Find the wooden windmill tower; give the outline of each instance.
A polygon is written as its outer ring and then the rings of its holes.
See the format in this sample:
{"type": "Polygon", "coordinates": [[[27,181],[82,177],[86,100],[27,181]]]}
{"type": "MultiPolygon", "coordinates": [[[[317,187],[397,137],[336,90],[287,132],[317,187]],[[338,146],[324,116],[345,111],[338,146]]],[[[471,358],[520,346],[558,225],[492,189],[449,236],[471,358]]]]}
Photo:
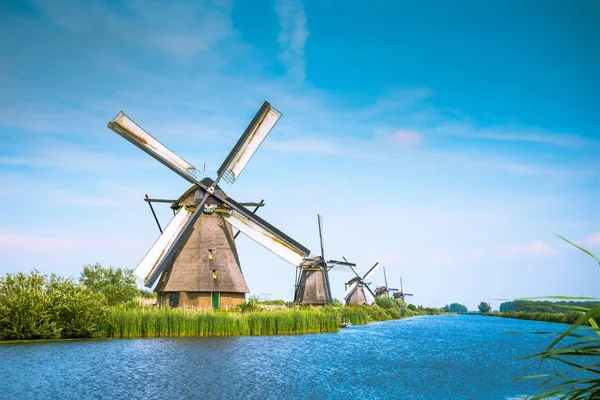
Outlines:
{"type": "Polygon", "coordinates": [[[413,294],[403,292],[403,287],[402,278],[400,278],[401,288],[399,292],[394,293],[394,298],[400,299],[403,301],[405,301],[405,296],[413,296],[413,294]]]}
{"type": "Polygon", "coordinates": [[[349,266],[354,268],[355,264],[333,260],[326,261],[324,253],[322,227],[322,217],[318,214],[318,221],[321,255],[305,259],[298,267],[296,277],[294,301],[297,304],[321,305],[332,304],[333,299],[332,297],[329,279],[329,270],[335,266],[349,266]]]}
{"type": "Polygon", "coordinates": [[[232,226],[295,266],[299,266],[311,251],[246,208],[247,203],[239,203],[226,195],[218,185],[221,178],[230,183],[235,182],[250,159],[278,120],[282,114],[265,102],[220,167],[214,180],[207,178],[198,181],[195,168],[155,139],[122,112],[109,122],[108,127],[147,153],[193,185],[175,201],[165,200],[173,203],[174,216],[133,272],[150,288],[158,281],[154,290],[158,293],[158,304],[164,305],[205,308],[219,308],[232,307],[245,301],[245,294],[249,291],[241,269],[232,226]]]}
{"type": "MultiPolygon", "coordinates": [[[[365,275],[361,277],[355,268],[351,267],[356,276],[346,283],[346,291],[342,294],[347,306],[352,305],[360,305],[372,303],[374,301],[375,293],[370,289],[369,284],[371,284],[365,281],[370,278],[379,268],[380,264],[377,262],[365,275]]],[[[344,256],[344,260],[348,262],[347,258],[344,256]]]]}
{"type": "Polygon", "coordinates": [[[385,286],[376,287],[375,292],[376,297],[389,297],[392,292],[398,291],[398,289],[388,287],[387,277],[385,267],[383,267],[384,276],[385,286]]]}

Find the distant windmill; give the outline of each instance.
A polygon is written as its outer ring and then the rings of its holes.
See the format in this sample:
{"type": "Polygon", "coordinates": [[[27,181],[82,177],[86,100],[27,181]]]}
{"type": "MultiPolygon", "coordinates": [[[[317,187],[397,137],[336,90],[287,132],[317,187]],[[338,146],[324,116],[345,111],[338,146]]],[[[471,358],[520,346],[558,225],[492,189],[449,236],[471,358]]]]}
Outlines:
{"type": "Polygon", "coordinates": [[[404,293],[403,288],[402,278],[400,278],[401,288],[399,292],[394,293],[394,298],[398,298],[403,300],[404,301],[405,296],[413,296],[413,294],[408,293],[404,293]]]}
{"type": "MultiPolygon", "coordinates": [[[[373,303],[375,295],[369,286],[370,283],[366,282],[378,269],[380,265],[378,261],[365,275],[361,277],[355,268],[351,267],[356,276],[346,283],[346,290],[343,295],[344,300],[346,301],[346,305],[359,305],[373,303]]],[[[344,261],[348,262],[348,258],[344,257],[344,261]]]]}
{"type": "MultiPolygon", "coordinates": [[[[282,115],[267,102],[264,103],[220,167],[215,180],[206,177],[201,180],[196,179],[196,168],[164,146],[121,111],[108,125],[109,128],[141,149],[179,175],[193,185],[176,200],[165,200],[161,202],[171,202],[175,215],[164,230],[158,225],[162,233],[133,272],[150,288],[158,281],[154,291],[158,293],[158,303],[162,305],[210,308],[232,307],[245,301],[245,294],[249,291],[241,269],[233,234],[232,226],[295,266],[299,265],[311,251],[247,209],[245,205],[258,207],[265,203],[238,203],[226,195],[218,185],[221,178],[230,183],[234,183],[258,148],[282,115]]],[[[150,205],[155,200],[145,197],[150,205]]]]}
{"type": "Polygon", "coordinates": [[[383,267],[385,286],[376,287],[375,292],[376,297],[389,297],[390,293],[393,292],[398,291],[398,289],[388,287],[386,272],[385,267],[383,267]]]}
{"type": "Polygon", "coordinates": [[[299,266],[297,270],[294,301],[297,304],[324,305],[333,303],[329,279],[329,270],[335,266],[348,266],[353,268],[356,264],[333,260],[326,261],[324,253],[322,225],[322,216],[318,214],[318,222],[320,243],[321,255],[305,259],[299,266]]]}

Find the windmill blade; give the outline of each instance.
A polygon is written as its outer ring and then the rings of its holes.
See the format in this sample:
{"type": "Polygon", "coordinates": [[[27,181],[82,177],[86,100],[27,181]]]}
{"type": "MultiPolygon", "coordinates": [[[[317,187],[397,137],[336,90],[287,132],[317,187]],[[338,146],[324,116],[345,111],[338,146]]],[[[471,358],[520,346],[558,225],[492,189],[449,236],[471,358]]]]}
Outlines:
{"type": "Polygon", "coordinates": [[[144,130],[126,115],[121,111],[113,120],[108,123],[109,128],[147,153],[191,183],[196,183],[195,175],[196,171],[195,167],[170,150],[144,130]]]}
{"type": "Polygon", "coordinates": [[[358,281],[356,282],[355,282],[347,288],[343,295],[344,300],[346,300],[356,289],[358,285],[358,281]]]}
{"type": "Polygon", "coordinates": [[[352,270],[358,278],[360,281],[361,279],[361,277],[355,267],[357,265],[350,262],[346,256],[343,256],[343,258],[349,265],[352,270]]]}
{"type": "Polygon", "coordinates": [[[383,267],[384,277],[385,282],[385,286],[386,290],[390,290],[388,288],[387,278],[386,274],[385,267],[383,267]]]}
{"type": "Polygon", "coordinates": [[[371,276],[378,270],[380,266],[379,262],[377,262],[365,275],[365,276],[361,279],[366,280],[371,276]]]}
{"type": "Polygon", "coordinates": [[[319,236],[320,240],[321,256],[323,260],[324,262],[325,260],[323,243],[322,227],[322,223],[321,220],[322,218],[320,214],[318,214],[318,218],[319,236]]]}
{"type": "Polygon", "coordinates": [[[230,215],[222,214],[226,222],[227,222],[240,231],[263,246],[294,266],[298,266],[308,255],[311,251],[303,251],[294,247],[276,235],[263,228],[254,221],[233,210],[230,215]]]}
{"type": "Polygon", "coordinates": [[[234,183],[237,179],[248,162],[279,119],[282,114],[265,101],[221,166],[218,171],[218,175],[222,176],[228,183],[234,183]]]}
{"type": "MultiPolygon", "coordinates": [[[[252,212],[253,214],[257,214],[256,213],[260,207],[264,206],[264,198],[263,200],[262,198],[260,203],[238,203],[241,205],[246,206],[249,204],[251,205],[254,204],[255,206],[254,210],[252,212]]],[[[234,235],[234,239],[236,239],[241,231],[237,230],[239,231],[234,235]]]]}
{"type": "Polygon", "coordinates": [[[405,296],[413,296],[413,294],[407,293],[402,294],[405,296]]]}
{"type": "Polygon", "coordinates": [[[169,223],[165,229],[138,265],[134,271],[135,275],[144,281],[145,286],[152,287],[156,279],[162,272],[163,261],[167,252],[174,244],[177,237],[191,217],[192,213],[182,207],[172,220],[169,223]]]}
{"type": "Polygon", "coordinates": [[[363,292],[364,294],[366,299],[371,303],[375,302],[374,301],[375,294],[371,291],[369,287],[366,284],[362,286],[367,288],[366,292],[364,289],[363,292]]]}

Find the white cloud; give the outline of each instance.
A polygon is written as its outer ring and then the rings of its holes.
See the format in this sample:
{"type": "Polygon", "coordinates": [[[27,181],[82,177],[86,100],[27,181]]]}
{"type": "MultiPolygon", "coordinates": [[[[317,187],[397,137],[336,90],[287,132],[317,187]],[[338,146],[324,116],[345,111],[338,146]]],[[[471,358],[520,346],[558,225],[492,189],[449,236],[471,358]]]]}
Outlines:
{"type": "Polygon", "coordinates": [[[132,246],[139,247],[143,240],[125,238],[103,239],[93,238],[89,240],[81,237],[41,235],[34,233],[19,233],[0,229],[0,250],[4,253],[18,253],[23,252],[32,253],[57,254],[74,251],[78,252],[83,251],[88,251],[94,249],[111,249],[112,252],[116,249],[126,249],[132,246]]]}
{"type": "Polygon", "coordinates": [[[275,4],[275,9],[281,25],[281,30],[278,39],[282,50],[281,59],[287,69],[290,76],[301,81],[305,79],[305,68],[304,47],[309,34],[306,24],[306,17],[303,5],[300,0],[277,0],[275,4]]]}
{"type": "Polygon", "coordinates": [[[420,145],[422,141],[421,135],[416,131],[400,129],[392,135],[387,138],[389,142],[402,147],[416,147],[420,145]]]}
{"type": "Polygon", "coordinates": [[[583,247],[588,246],[594,248],[600,248],[600,232],[596,232],[588,236],[582,241],[579,244],[583,247]]]}
{"type": "Polygon", "coordinates": [[[555,249],[546,243],[540,240],[538,240],[524,246],[515,246],[503,248],[500,252],[504,255],[510,257],[544,257],[553,256],[559,254],[559,251],[555,249]]]}

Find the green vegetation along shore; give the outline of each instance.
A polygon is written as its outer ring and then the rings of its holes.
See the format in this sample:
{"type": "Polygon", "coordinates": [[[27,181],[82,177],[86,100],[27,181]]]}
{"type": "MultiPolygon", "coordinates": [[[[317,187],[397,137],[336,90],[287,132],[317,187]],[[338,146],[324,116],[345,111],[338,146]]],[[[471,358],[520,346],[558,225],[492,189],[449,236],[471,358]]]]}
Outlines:
{"type": "MultiPolygon", "coordinates": [[[[575,323],[582,314],[584,309],[588,309],[599,306],[600,302],[596,301],[542,301],[520,300],[516,300],[502,303],[499,308],[500,312],[487,312],[482,314],[488,316],[548,322],[570,324],[575,323]]],[[[596,320],[600,323],[600,317],[596,320]]]]}
{"type": "Polygon", "coordinates": [[[349,322],[356,325],[421,315],[440,314],[440,310],[406,305],[402,300],[386,297],[376,298],[376,305],[345,307],[337,300],[333,306],[318,307],[298,306],[278,300],[260,302],[255,298],[251,298],[236,310],[211,310],[175,309],[153,306],[155,294],[137,289],[131,271],[112,268],[104,268],[99,264],[84,266],[78,282],[52,274],[48,277],[37,272],[10,274],[0,278],[0,341],[17,340],[48,340],[52,339],[218,336],[296,334],[339,331],[341,322],[349,322]]]}

